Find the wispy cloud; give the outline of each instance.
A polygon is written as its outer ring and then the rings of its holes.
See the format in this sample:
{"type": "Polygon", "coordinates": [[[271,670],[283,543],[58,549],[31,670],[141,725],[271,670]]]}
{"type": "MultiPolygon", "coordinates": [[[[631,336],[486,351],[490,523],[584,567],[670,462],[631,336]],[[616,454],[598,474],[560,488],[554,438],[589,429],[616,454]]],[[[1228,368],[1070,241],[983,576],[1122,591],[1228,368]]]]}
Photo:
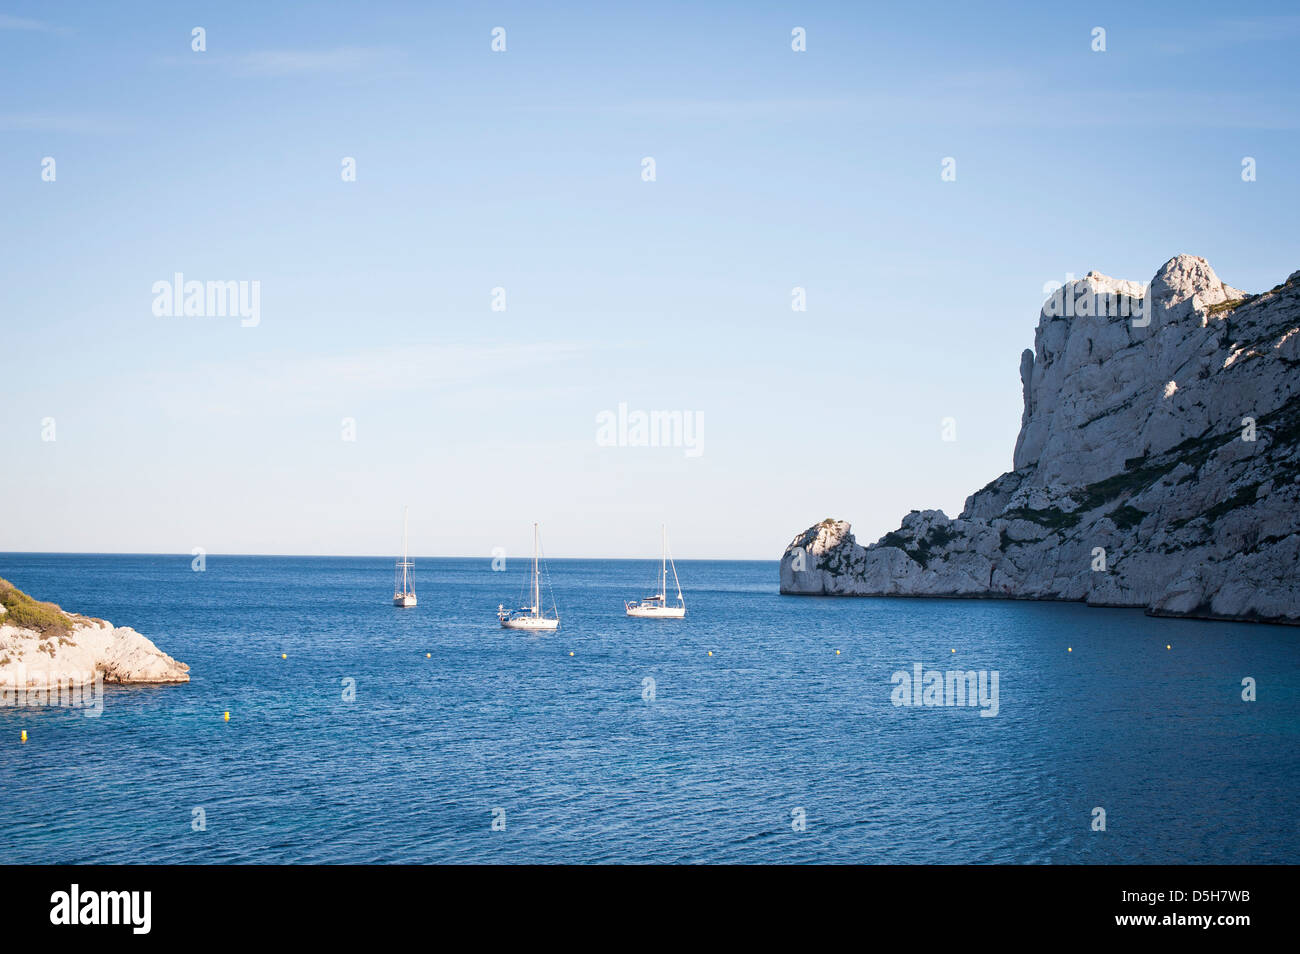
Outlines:
{"type": "Polygon", "coordinates": [[[345,47],[326,50],[262,50],[238,55],[230,61],[231,68],[237,75],[254,76],[286,76],[331,73],[347,73],[371,69],[393,59],[396,54],[389,49],[370,47],[345,47]]]}
{"type": "MultiPolygon", "coordinates": [[[[607,113],[625,114],[653,119],[731,120],[799,119],[815,113],[837,113],[856,106],[853,100],[842,98],[770,98],[766,99],[660,99],[610,103],[595,108],[607,113]]],[[[590,106],[583,105],[542,103],[538,109],[549,112],[590,111],[590,106]]]]}
{"type": "Polygon", "coordinates": [[[0,30],[30,31],[41,32],[52,32],[55,28],[50,25],[40,21],[0,14],[0,30]]]}
{"type": "Polygon", "coordinates": [[[127,128],[121,123],[111,118],[66,114],[0,114],[0,131],[9,132],[50,132],[92,134],[115,133],[127,128]]]}
{"type": "Polygon", "coordinates": [[[1224,19],[1182,28],[1170,28],[1166,23],[1162,25],[1159,33],[1151,33],[1141,39],[1153,50],[1163,54],[1183,54],[1225,49],[1225,47],[1251,44],[1265,46],[1280,43],[1289,43],[1300,37],[1300,15],[1277,15],[1224,19]]]}
{"type": "MultiPolygon", "coordinates": [[[[818,98],[722,99],[664,99],[609,102],[596,107],[604,112],[657,119],[753,122],[799,121],[832,117],[848,122],[876,124],[879,129],[986,127],[1038,129],[1106,128],[1147,130],[1185,127],[1286,130],[1300,128],[1300,111],[1282,91],[1208,92],[1183,86],[1155,86],[1145,89],[1099,89],[1085,82],[1086,78],[1065,68],[1046,78],[1027,70],[995,69],[928,76],[922,81],[900,81],[889,87],[849,96],[818,98]]],[[[560,104],[549,108],[560,112],[575,109],[571,104],[560,104]]],[[[1279,18],[1281,30],[1292,18],[1279,18]]]]}
{"type": "Polygon", "coordinates": [[[382,70],[388,71],[405,60],[403,51],[386,47],[341,47],[329,49],[269,49],[230,54],[211,52],[161,56],[156,61],[167,66],[206,67],[221,70],[238,77],[265,78],[324,75],[374,74],[382,70]]]}

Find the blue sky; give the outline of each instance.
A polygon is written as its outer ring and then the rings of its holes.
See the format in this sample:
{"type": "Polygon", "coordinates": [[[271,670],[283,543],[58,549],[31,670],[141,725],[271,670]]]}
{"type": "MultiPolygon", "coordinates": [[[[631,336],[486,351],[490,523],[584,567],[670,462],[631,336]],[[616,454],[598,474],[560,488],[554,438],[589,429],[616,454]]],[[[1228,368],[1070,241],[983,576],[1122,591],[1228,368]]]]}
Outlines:
{"type": "Polygon", "coordinates": [[[9,3],[0,8],[0,194],[6,226],[0,234],[0,441],[0,550],[383,554],[398,547],[402,504],[411,505],[412,549],[423,556],[526,551],[535,518],[552,556],[647,556],[667,519],[678,557],[777,558],[793,534],[827,515],[851,520],[860,539],[874,540],[914,507],[959,511],[965,496],[1008,468],[1021,412],[1019,353],[1031,345],[1044,283],[1092,270],[1143,281],[1175,253],[1205,255],[1226,282],[1258,292],[1300,267],[1300,106],[1295,61],[1300,15],[1291,4],[1008,5],[930,4],[870,10],[856,4],[222,4],[9,3]],[[154,316],[152,285],[180,271],[187,279],[261,282],[261,321],[154,316]],[[703,449],[598,446],[596,415],[619,405],[702,415],[703,449]],[[807,288],[807,312],[790,310],[792,287],[807,288]],[[356,158],[357,181],[341,181],[342,157],[356,158]],[[957,419],[957,441],[941,441],[942,418],[957,419]],[[790,50],[795,26],[806,28],[807,52],[790,50]],[[942,158],[956,158],[956,181],[940,180],[942,158]],[[506,28],[507,51],[490,50],[495,26],[506,28]],[[1245,156],[1257,160],[1257,181],[1241,181],[1245,156]],[[193,27],[206,29],[206,52],[191,50],[193,27]],[[1106,28],[1106,52],[1090,49],[1095,26],[1106,28]],[[341,419],[356,420],[356,441],[341,440],[341,419]],[[56,181],[41,180],[43,158],[56,159],[56,181]],[[506,311],[490,309],[495,287],[506,288],[506,311]],[[656,160],[656,181],[642,181],[645,156],[656,160]]]}

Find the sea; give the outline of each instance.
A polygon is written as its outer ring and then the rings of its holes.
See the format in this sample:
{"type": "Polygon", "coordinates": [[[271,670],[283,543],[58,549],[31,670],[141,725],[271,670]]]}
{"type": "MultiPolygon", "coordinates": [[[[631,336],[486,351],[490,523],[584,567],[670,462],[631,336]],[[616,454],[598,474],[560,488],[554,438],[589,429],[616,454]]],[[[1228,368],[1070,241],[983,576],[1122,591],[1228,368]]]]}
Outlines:
{"type": "Polygon", "coordinates": [[[550,560],[547,569],[562,625],[542,635],[500,629],[496,607],[519,605],[529,568],[525,561],[415,558],[418,607],[392,607],[392,559],[208,555],[200,572],[187,555],[0,554],[0,575],[38,598],[139,631],[192,669],[189,684],[107,688],[98,718],[75,709],[0,707],[0,863],[1295,863],[1300,860],[1300,630],[1280,626],[1151,618],[1139,611],[1020,601],[782,597],[776,562],[678,561],[688,612],[684,620],[628,619],[623,602],[655,591],[657,561],[550,560]],[[973,673],[986,694],[957,698],[946,672],[973,673]],[[929,706],[907,683],[935,670],[941,680],[929,706]]]}

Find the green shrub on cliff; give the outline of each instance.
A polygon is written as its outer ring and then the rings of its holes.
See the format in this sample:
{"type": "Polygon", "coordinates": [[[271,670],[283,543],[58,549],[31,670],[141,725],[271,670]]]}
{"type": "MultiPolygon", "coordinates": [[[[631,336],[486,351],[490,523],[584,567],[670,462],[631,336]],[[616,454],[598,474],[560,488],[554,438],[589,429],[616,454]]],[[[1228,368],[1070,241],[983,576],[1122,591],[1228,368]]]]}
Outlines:
{"type": "Polygon", "coordinates": [[[1249,301],[1252,296],[1247,296],[1242,298],[1228,300],[1209,306],[1206,310],[1208,316],[1216,316],[1222,313],[1232,311],[1241,305],[1249,301]]]}
{"type": "Polygon", "coordinates": [[[0,624],[12,625],[37,631],[46,636],[64,635],[71,631],[71,620],[56,604],[36,601],[0,577],[0,605],[4,606],[6,613],[0,617],[0,624]]]}

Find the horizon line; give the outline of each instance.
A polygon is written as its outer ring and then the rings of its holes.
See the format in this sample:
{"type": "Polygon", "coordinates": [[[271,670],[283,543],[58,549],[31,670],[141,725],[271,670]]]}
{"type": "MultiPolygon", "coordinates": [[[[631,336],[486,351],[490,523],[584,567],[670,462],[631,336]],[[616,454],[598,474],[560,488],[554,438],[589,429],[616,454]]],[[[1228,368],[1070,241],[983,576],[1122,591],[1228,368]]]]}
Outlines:
{"type": "MultiPolygon", "coordinates": [[[[8,556],[151,556],[193,559],[195,553],[138,551],[0,551],[0,558],[8,556]]],[[[205,551],[204,557],[250,557],[324,559],[400,559],[388,554],[304,554],[282,553],[233,553],[205,551]]],[[[780,563],[779,558],[684,557],[682,562],[763,562],[780,563]]],[[[548,557],[543,554],[543,559],[570,560],[611,560],[631,562],[660,562],[654,557],[548,557]]],[[[485,556],[446,555],[438,556],[426,556],[410,555],[409,560],[492,560],[493,556],[489,554],[485,556]]],[[[515,560],[528,559],[532,557],[511,557],[515,560]]]]}

